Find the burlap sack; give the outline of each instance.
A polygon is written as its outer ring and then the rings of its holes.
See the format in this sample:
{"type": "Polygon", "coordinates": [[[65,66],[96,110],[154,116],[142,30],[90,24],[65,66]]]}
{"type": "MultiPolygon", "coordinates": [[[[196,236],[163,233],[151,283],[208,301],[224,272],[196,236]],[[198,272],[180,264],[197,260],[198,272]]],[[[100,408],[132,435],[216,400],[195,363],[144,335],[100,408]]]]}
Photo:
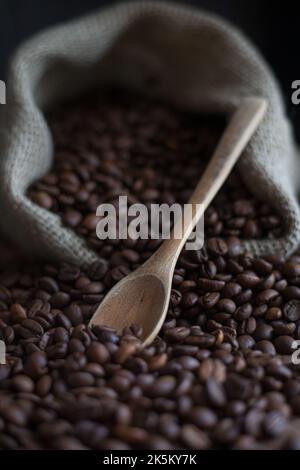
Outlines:
{"type": "Polygon", "coordinates": [[[240,171],[246,185],[263,200],[275,207],[285,222],[286,231],[282,238],[246,242],[246,248],[258,255],[279,252],[286,255],[295,250],[300,238],[300,215],[295,196],[295,150],[276,81],[260,54],[242,34],[223,20],[198,10],[164,3],[145,1],[125,3],[102,10],[78,20],[51,29],[38,35],[21,46],[13,58],[7,80],[7,105],[1,107],[0,222],[3,230],[26,250],[43,257],[68,260],[85,266],[98,258],[72,230],[63,227],[58,217],[32,203],[26,196],[27,187],[48,170],[52,160],[52,141],[42,111],[63,98],[76,95],[93,86],[109,82],[137,88],[149,94],[161,96],[184,108],[205,112],[230,113],[238,104],[242,96],[259,95],[267,98],[269,105],[267,114],[239,163],[240,171]]]}

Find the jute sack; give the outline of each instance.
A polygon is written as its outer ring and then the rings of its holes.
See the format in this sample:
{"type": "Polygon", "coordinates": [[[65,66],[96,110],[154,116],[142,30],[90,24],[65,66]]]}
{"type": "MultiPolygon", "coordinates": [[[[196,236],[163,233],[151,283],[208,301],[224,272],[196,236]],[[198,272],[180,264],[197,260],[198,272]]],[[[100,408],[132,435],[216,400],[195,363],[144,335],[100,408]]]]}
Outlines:
{"type": "Polygon", "coordinates": [[[125,3],[102,10],[78,20],[70,22],[41,33],[22,45],[13,57],[7,79],[7,106],[1,106],[0,191],[0,225],[2,230],[28,252],[44,258],[69,261],[85,266],[97,259],[97,255],[71,230],[64,227],[57,216],[31,202],[26,195],[28,186],[48,171],[52,162],[52,140],[43,112],[60,100],[76,96],[93,87],[100,87],[107,83],[129,87],[166,99],[182,108],[195,110],[201,113],[231,113],[245,95],[257,95],[266,97],[269,105],[267,114],[238,165],[245,185],[262,200],[272,205],[284,219],[285,227],[284,235],[277,239],[250,240],[245,243],[247,249],[258,255],[280,252],[286,256],[295,249],[300,239],[300,214],[295,195],[296,187],[296,152],[277,83],[272,73],[255,47],[236,29],[221,19],[201,11],[168,3],[143,1],[125,3]]]}

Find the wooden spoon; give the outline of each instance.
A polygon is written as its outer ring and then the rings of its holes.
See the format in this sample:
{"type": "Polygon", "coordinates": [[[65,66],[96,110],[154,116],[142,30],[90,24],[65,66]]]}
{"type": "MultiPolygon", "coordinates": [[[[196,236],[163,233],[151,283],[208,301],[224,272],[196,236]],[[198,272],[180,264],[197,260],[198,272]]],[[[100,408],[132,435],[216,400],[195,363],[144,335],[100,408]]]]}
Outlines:
{"type": "Polygon", "coordinates": [[[198,221],[222,185],[256,129],[264,114],[267,106],[266,101],[262,98],[250,97],[244,99],[233,115],[189,202],[193,208],[189,220],[184,219],[183,235],[181,239],[175,238],[171,235],[170,239],[165,240],[159,248],[143,265],[116,284],[108,293],[98,308],[90,321],[90,325],[99,325],[113,327],[119,334],[126,327],[136,324],[143,326],[143,346],[152,342],[158,333],[165,319],[169,303],[173,274],[177,260],[184,245],[198,221]]]}

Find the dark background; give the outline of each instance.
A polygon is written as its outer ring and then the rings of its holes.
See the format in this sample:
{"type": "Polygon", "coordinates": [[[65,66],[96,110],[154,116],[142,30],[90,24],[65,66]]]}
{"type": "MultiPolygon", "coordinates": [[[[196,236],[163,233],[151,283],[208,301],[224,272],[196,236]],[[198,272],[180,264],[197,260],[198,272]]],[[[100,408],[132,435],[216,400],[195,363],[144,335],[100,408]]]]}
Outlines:
{"type": "MultiPolygon", "coordinates": [[[[300,133],[300,107],[291,105],[291,82],[300,78],[300,3],[289,1],[274,2],[265,0],[191,0],[180,3],[190,4],[215,12],[231,21],[241,28],[261,50],[272,67],[280,82],[287,105],[289,114],[300,133]]],[[[117,2],[110,0],[0,0],[0,79],[4,79],[7,61],[12,52],[23,39],[48,26],[77,16],[104,5],[111,5],[117,2]]]]}

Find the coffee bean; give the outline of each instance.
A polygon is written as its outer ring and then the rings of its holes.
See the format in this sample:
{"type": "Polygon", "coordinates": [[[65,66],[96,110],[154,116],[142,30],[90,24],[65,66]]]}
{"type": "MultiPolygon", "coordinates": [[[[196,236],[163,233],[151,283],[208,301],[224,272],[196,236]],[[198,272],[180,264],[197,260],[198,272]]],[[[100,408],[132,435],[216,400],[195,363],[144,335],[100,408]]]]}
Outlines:
{"type": "Polygon", "coordinates": [[[278,292],[273,289],[266,289],[259,293],[256,298],[256,302],[258,305],[262,304],[266,304],[274,299],[278,296],[278,292]]]}
{"type": "Polygon", "coordinates": [[[183,327],[174,327],[176,328],[171,328],[166,331],[165,336],[166,340],[169,341],[174,342],[178,342],[183,340],[189,336],[190,332],[189,328],[183,327]]]}
{"type": "Polygon", "coordinates": [[[23,409],[19,406],[12,404],[2,409],[1,410],[1,414],[4,419],[9,423],[15,425],[19,427],[24,427],[26,424],[27,419],[26,418],[26,414],[23,409]]]}
{"type": "Polygon", "coordinates": [[[283,264],[281,268],[282,273],[287,279],[296,277],[300,275],[300,263],[288,262],[287,262],[283,264]]]}
{"type": "Polygon", "coordinates": [[[273,437],[281,435],[286,429],[287,427],[287,423],[285,418],[277,411],[270,411],[266,416],[263,423],[264,429],[265,431],[268,435],[273,437]]]}
{"type": "Polygon", "coordinates": [[[77,267],[65,264],[63,264],[59,270],[58,275],[58,279],[65,282],[70,282],[74,281],[78,278],[80,274],[80,270],[77,267]]]}
{"type": "Polygon", "coordinates": [[[300,298],[300,288],[296,286],[287,286],[282,292],[283,295],[286,300],[295,300],[295,299],[299,300],[300,298]]]}
{"type": "Polygon", "coordinates": [[[198,303],[199,298],[197,294],[194,292],[187,292],[182,295],[181,305],[185,308],[190,308],[194,306],[198,303]]]}
{"type": "Polygon", "coordinates": [[[205,430],[205,429],[209,429],[214,427],[217,423],[218,419],[216,414],[209,408],[205,407],[196,407],[191,410],[191,418],[193,423],[198,427],[205,430]]]}
{"type": "Polygon", "coordinates": [[[106,261],[104,260],[99,260],[95,262],[89,267],[88,273],[92,281],[101,281],[106,273],[108,269],[108,266],[106,261]]]}
{"type": "Polygon", "coordinates": [[[82,216],[80,212],[76,210],[71,209],[67,209],[62,218],[62,220],[64,224],[73,228],[79,225],[82,220],[82,216]]]}
{"type": "Polygon", "coordinates": [[[37,192],[32,192],[31,195],[32,200],[37,204],[42,207],[46,209],[51,209],[52,205],[53,205],[53,201],[49,194],[43,191],[39,191],[37,192]]]}
{"type": "Polygon", "coordinates": [[[284,305],[283,310],[283,314],[285,318],[289,321],[296,321],[300,319],[300,301],[295,300],[291,300],[284,305]]]}
{"type": "Polygon", "coordinates": [[[60,308],[64,307],[68,305],[70,301],[70,295],[64,292],[56,292],[51,298],[51,303],[53,308],[60,308]]]}
{"type": "Polygon", "coordinates": [[[276,307],[272,307],[268,309],[265,314],[265,318],[268,320],[279,320],[282,316],[282,312],[280,308],[276,307]]]}
{"type": "Polygon", "coordinates": [[[45,276],[39,279],[39,286],[42,290],[43,289],[52,294],[58,292],[59,289],[58,284],[55,279],[52,278],[48,276],[45,276]]]}
{"type": "Polygon", "coordinates": [[[204,309],[210,309],[214,307],[218,302],[220,298],[220,294],[217,292],[209,292],[204,295],[200,297],[199,302],[200,306],[204,309]]]}
{"type": "Polygon", "coordinates": [[[28,329],[31,334],[41,336],[44,332],[44,331],[41,325],[36,321],[32,319],[24,319],[21,324],[23,328],[28,329]]]}
{"type": "Polygon", "coordinates": [[[201,290],[202,290],[205,292],[217,292],[222,290],[225,285],[225,282],[223,281],[208,279],[204,278],[200,278],[199,280],[198,278],[198,284],[201,290]]]}
{"type": "Polygon", "coordinates": [[[227,312],[232,314],[234,313],[236,309],[236,305],[233,300],[225,298],[223,298],[218,302],[217,306],[219,310],[227,312]]]}
{"type": "Polygon", "coordinates": [[[272,324],[272,326],[276,335],[280,336],[281,335],[291,335],[295,332],[296,328],[296,326],[294,322],[287,323],[282,321],[273,321],[272,324]]]}
{"type": "Polygon", "coordinates": [[[149,390],[150,395],[155,397],[158,396],[169,396],[172,392],[174,389],[176,385],[176,381],[174,377],[170,376],[162,376],[162,377],[156,380],[153,384],[149,390]]]}
{"type": "Polygon", "coordinates": [[[56,214],[98,254],[98,261],[85,270],[66,264],[44,264],[0,270],[0,338],[6,342],[6,365],[0,365],[0,447],[14,449],[90,449],[99,450],[244,448],[283,448],[297,446],[292,424],[294,417],[300,414],[298,368],[291,360],[294,341],[300,337],[300,324],[294,308],[299,296],[300,255],[296,254],[286,262],[280,254],[257,259],[244,251],[243,238],[277,238],[283,231],[278,215],[249,192],[234,170],[205,214],[205,247],[200,250],[183,250],[175,269],[167,318],[158,336],[151,345],[141,349],[142,329],[137,325],[125,329],[120,336],[110,327],[88,327],[89,320],[100,302],[113,285],[146,261],[159,247],[161,240],[99,240],[96,235],[96,209],[101,202],[111,202],[117,206],[118,195],[127,195],[128,202],[183,203],[187,201],[219,139],[224,124],[215,120],[191,116],[149,99],[107,93],[106,97],[71,103],[52,112],[48,116],[54,140],[54,163],[50,173],[29,188],[29,194],[39,205],[37,193],[45,193],[39,203],[56,214]],[[291,429],[291,439],[283,437],[291,429]]]}
{"type": "Polygon", "coordinates": [[[73,326],[75,326],[81,324],[83,320],[83,317],[80,306],[76,304],[71,304],[65,311],[65,313],[68,318],[73,326]]]}
{"type": "Polygon", "coordinates": [[[92,342],[88,348],[87,351],[88,358],[93,362],[99,363],[100,364],[104,364],[109,360],[110,356],[110,355],[107,349],[103,344],[96,342],[92,342]]]}
{"type": "Polygon", "coordinates": [[[11,315],[11,319],[13,323],[20,323],[25,319],[27,318],[26,312],[22,305],[18,304],[12,304],[10,308],[11,315]]]}
{"type": "Polygon", "coordinates": [[[230,298],[236,296],[242,291],[242,287],[237,283],[232,282],[228,282],[224,287],[222,291],[222,296],[230,298]]]}
{"type": "Polygon", "coordinates": [[[47,375],[42,375],[36,382],[36,392],[38,396],[43,397],[47,396],[49,394],[51,387],[52,383],[52,379],[51,376],[47,375]]]}
{"type": "Polygon", "coordinates": [[[273,327],[270,325],[266,323],[261,322],[259,323],[258,323],[253,335],[253,336],[256,341],[267,340],[272,338],[273,334],[273,327]]]}
{"type": "Polygon", "coordinates": [[[294,339],[291,337],[286,335],[282,335],[275,338],[274,343],[276,350],[279,354],[290,354],[294,351],[293,345],[294,339]]]}
{"type": "Polygon", "coordinates": [[[170,300],[172,307],[175,307],[180,304],[182,297],[182,293],[180,291],[173,289],[172,288],[171,293],[170,300]]]}
{"type": "Polygon", "coordinates": [[[224,365],[220,360],[207,358],[208,359],[204,359],[200,366],[198,370],[198,376],[200,380],[201,381],[205,383],[211,378],[218,382],[224,382],[226,377],[226,369],[224,365]]]}
{"type": "Polygon", "coordinates": [[[210,447],[210,443],[209,439],[206,435],[205,433],[200,430],[195,426],[191,424],[184,424],[181,430],[181,436],[184,444],[188,446],[189,447],[187,448],[200,450],[209,448],[210,447]]]}
{"type": "Polygon", "coordinates": [[[267,354],[271,356],[273,356],[277,353],[276,352],[274,345],[271,342],[264,339],[259,341],[254,345],[254,348],[267,354]]]}
{"type": "Polygon", "coordinates": [[[11,380],[11,384],[12,388],[18,392],[30,393],[32,392],[34,388],[34,384],[33,380],[29,377],[28,376],[19,374],[20,375],[15,375],[11,380]]]}
{"type": "Polygon", "coordinates": [[[246,303],[237,308],[233,315],[236,320],[241,321],[248,319],[250,317],[253,310],[252,305],[248,303],[246,303]]]}
{"type": "Polygon", "coordinates": [[[225,385],[228,396],[232,399],[240,399],[244,400],[249,398],[252,395],[253,391],[250,380],[247,379],[237,375],[238,374],[231,374],[228,378],[225,385]]]}
{"type": "Polygon", "coordinates": [[[226,402],[226,397],[225,392],[223,386],[214,379],[210,378],[207,382],[206,384],[207,396],[209,401],[213,406],[218,408],[221,407],[225,406],[226,402]]]}
{"type": "Polygon", "coordinates": [[[258,259],[258,258],[254,260],[253,261],[252,265],[256,273],[257,273],[260,275],[265,275],[269,274],[272,270],[272,264],[267,261],[263,259],[258,259]]]}
{"type": "Polygon", "coordinates": [[[216,238],[212,238],[208,240],[207,245],[207,249],[214,255],[224,255],[226,254],[228,250],[227,245],[222,239],[216,238]]]}
{"type": "Polygon", "coordinates": [[[97,217],[94,213],[90,213],[92,214],[89,214],[84,218],[82,223],[83,227],[90,231],[95,231],[98,223],[99,221],[99,217],[97,217]]]}
{"type": "Polygon", "coordinates": [[[244,425],[246,433],[250,434],[257,438],[261,436],[262,430],[262,424],[264,419],[265,413],[260,410],[256,408],[254,408],[247,412],[246,416],[245,414],[244,425]]]}
{"type": "Polygon", "coordinates": [[[67,378],[68,384],[72,387],[83,387],[93,385],[95,380],[92,374],[88,372],[74,372],[70,374],[69,374],[67,378]]]}
{"type": "Polygon", "coordinates": [[[232,419],[228,418],[224,418],[216,427],[214,432],[214,436],[217,441],[224,444],[228,444],[233,442],[235,441],[239,434],[239,429],[235,422],[232,419]]]}
{"type": "Polygon", "coordinates": [[[47,372],[47,360],[46,355],[44,352],[40,352],[36,351],[38,352],[34,352],[25,360],[24,370],[31,378],[35,379],[47,372]]]}
{"type": "Polygon", "coordinates": [[[255,341],[252,336],[248,335],[243,335],[239,336],[237,340],[238,340],[239,345],[241,349],[250,349],[254,346],[255,342],[255,341]]]}

